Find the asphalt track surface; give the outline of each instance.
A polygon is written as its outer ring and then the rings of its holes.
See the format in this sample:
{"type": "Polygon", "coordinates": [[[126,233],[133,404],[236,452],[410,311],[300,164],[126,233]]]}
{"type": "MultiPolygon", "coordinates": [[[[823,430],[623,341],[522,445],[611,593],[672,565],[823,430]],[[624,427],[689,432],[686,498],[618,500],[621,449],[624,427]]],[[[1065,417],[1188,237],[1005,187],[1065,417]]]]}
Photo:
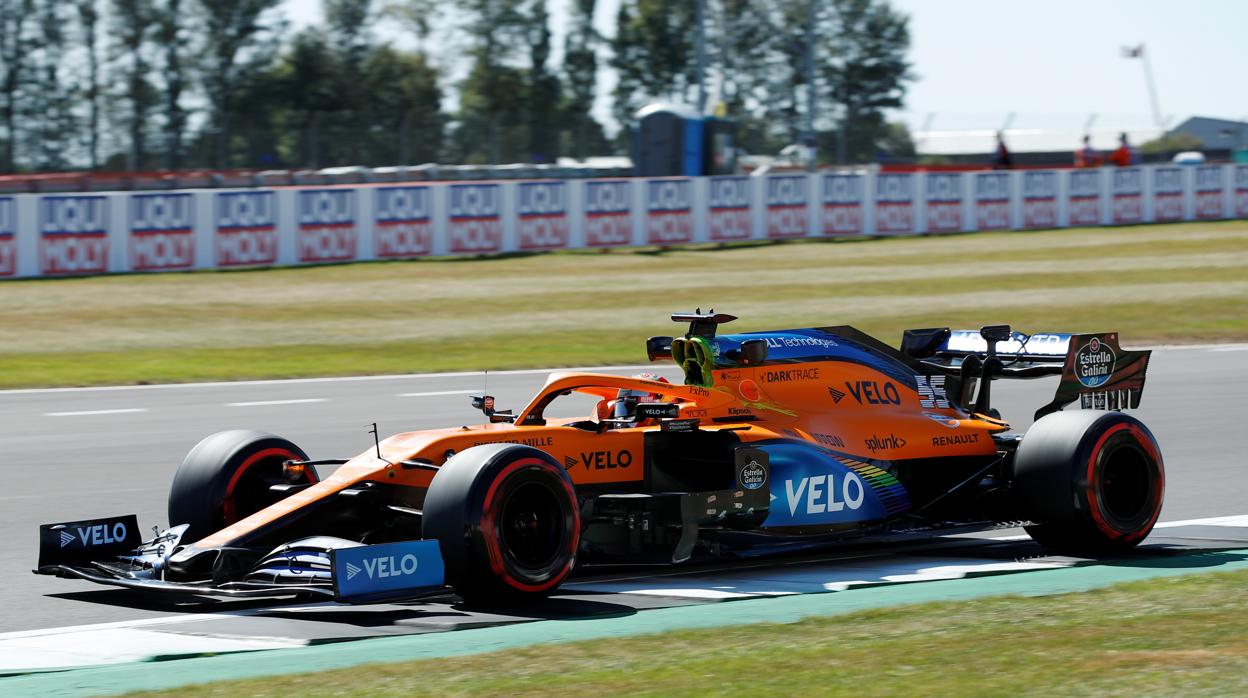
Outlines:
{"type": "MultiPolygon", "coordinates": [[[[301,445],[314,458],[349,457],[370,447],[369,425],[376,421],[382,434],[480,421],[466,396],[483,388],[482,373],[461,373],[382,377],[0,392],[0,581],[0,632],[155,618],[178,613],[179,609],[116,604],[118,593],[89,583],[33,575],[39,524],[135,512],[144,527],[165,526],[167,488],[177,463],[202,436],[227,428],[254,428],[280,434],[301,445]]],[[[1164,348],[1154,353],[1142,406],[1135,414],[1151,427],[1162,446],[1167,468],[1167,495],[1162,521],[1248,514],[1248,459],[1240,438],[1248,403],[1248,344],[1211,347],[1164,348]]],[[[1035,408],[1051,399],[1055,378],[1026,382],[999,382],[993,400],[1016,428],[1025,429],[1035,408]]],[[[490,373],[489,390],[503,407],[521,407],[541,385],[544,370],[490,373]]],[[[674,366],[660,371],[675,378],[674,366]]]]}

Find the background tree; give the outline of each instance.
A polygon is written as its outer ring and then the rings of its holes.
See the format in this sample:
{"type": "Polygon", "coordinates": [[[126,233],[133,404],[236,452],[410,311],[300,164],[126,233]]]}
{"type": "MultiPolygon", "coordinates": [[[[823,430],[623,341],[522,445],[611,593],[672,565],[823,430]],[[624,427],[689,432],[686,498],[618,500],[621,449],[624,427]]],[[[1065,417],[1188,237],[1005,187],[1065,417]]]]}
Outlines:
{"type": "Polygon", "coordinates": [[[693,2],[668,3],[663,0],[622,0],[617,16],[616,35],[610,44],[614,55],[611,64],[620,77],[615,97],[615,115],[622,125],[631,123],[633,112],[651,100],[686,102],[691,98],[691,86],[696,85],[695,45],[695,6],[693,2]]]}
{"type": "Polygon", "coordinates": [[[157,93],[151,82],[150,64],[148,59],[150,35],[156,27],[157,17],[152,0],[112,0],[110,9],[113,65],[120,91],[115,97],[117,122],[125,124],[127,138],[126,142],[125,169],[133,171],[147,167],[147,139],[150,113],[157,100],[157,93]]]}
{"type": "Polygon", "coordinates": [[[33,0],[18,0],[14,2],[0,3],[0,100],[0,117],[4,130],[3,151],[0,157],[0,168],[5,172],[16,172],[18,165],[19,142],[21,138],[18,127],[19,105],[22,90],[26,85],[29,56],[28,47],[31,41],[28,31],[34,8],[33,0]]]}
{"type": "Polygon", "coordinates": [[[551,48],[551,34],[546,0],[531,0],[528,7],[522,16],[523,32],[528,51],[528,81],[525,99],[525,118],[527,146],[526,162],[547,163],[554,162],[559,154],[560,109],[562,87],[558,76],[549,71],[548,64],[551,48]]]}
{"type": "Polygon", "coordinates": [[[823,54],[819,63],[828,101],[839,109],[836,145],[837,163],[871,161],[889,131],[883,111],[903,106],[905,83],[913,79],[907,55],[910,45],[908,17],[898,12],[885,0],[835,0],[828,4],[820,48],[823,54]]]}
{"type": "Polygon", "coordinates": [[[591,115],[596,95],[598,62],[596,49],[602,39],[592,24],[597,0],[574,0],[571,5],[572,14],[570,29],[565,38],[564,73],[568,89],[564,109],[566,116],[565,120],[571,130],[571,154],[578,159],[583,159],[591,154],[590,145],[591,132],[598,126],[591,115]]]}
{"type": "Polygon", "coordinates": [[[36,7],[37,41],[32,47],[32,74],[25,102],[25,121],[30,124],[38,158],[36,165],[41,170],[62,170],[67,168],[74,149],[76,88],[66,61],[71,45],[67,28],[69,17],[64,4],[55,0],[39,0],[36,7]]]}
{"type": "Polygon", "coordinates": [[[228,167],[230,163],[229,151],[234,89],[248,69],[254,69],[263,64],[263,60],[246,60],[249,49],[256,49],[274,29],[267,14],[280,4],[281,0],[197,0],[205,47],[204,86],[210,109],[210,122],[214,143],[212,164],[217,167],[228,167]]]}
{"type": "Polygon", "coordinates": [[[1193,135],[1186,133],[1168,133],[1156,138],[1142,143],[1139,147],[1140,152],[1146,154],[1164,154],[1200,150],[1205,146],[1203,140],[1193,135]]]}
{"type": "Polygon", "coordinates": [[[162,75],[163,79],[164,153],[163,166],[170,169],[177,169],[183,166],[183,144],[187,122],[187,115],[181,103],[182,95],[186,85],[186,78],[183,60],[186,39],[183,33],[183,0],[164,0],[158,11],[158,18],[155,36],[157,44],[163,48],[162,75]]]}
{"type": "Polygon", "coordinates": [[[459,125],[456,135],[456,150],[461,161],[495,163],[511,159],[517,142],[515,130],[524,122],[526,81],[524,73],[508,63],[514,56],[516,47],[523,44],[524,17],[522,11],[522,0],[468,0],[459,4],[459,10],[466,18],[461,29],[469,36],[472,67],[461,87],[459,125]]]}

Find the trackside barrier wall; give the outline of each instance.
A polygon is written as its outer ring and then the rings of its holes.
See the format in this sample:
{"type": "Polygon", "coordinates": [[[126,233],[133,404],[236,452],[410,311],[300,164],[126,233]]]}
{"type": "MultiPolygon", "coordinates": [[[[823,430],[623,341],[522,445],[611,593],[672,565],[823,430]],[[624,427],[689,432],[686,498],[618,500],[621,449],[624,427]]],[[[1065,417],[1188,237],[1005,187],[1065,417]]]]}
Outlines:
{"type": "Polygon", "coordinates": [[[900,173],[850,172],[683,178],[428,183],[294,188],[0,196],[0,278],[80,275],[305,264],[513,252],[778,239],[900,235],[1248,218],[1248,164],[1061,170],[900,173]]]}

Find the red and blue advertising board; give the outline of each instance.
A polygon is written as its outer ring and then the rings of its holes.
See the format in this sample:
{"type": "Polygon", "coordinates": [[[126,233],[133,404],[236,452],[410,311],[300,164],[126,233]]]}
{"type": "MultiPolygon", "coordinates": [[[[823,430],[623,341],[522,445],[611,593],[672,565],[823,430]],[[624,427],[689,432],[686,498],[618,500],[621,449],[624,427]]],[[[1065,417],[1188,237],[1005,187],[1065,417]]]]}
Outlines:
{"type": "Polygon", "coordinates": [[[863,212],[865,185],[865,176],[850,174],[826,174],[821,178],[822,186],[822,204],[821,208],[822,232],[824,236],[845,235],[855,235],[863,233],[863,212]]]}
{"type": "Polygon", "coordinates": [[[501,213],[502,205],[502,190],[499,184],[458,184],[449,186],[448,229],[449,251],[454,254],[477,254],[501,251],[503,234],[501,213]]]}
{"type": "Polygon", "coordinates": [[[586,245],[592,247],[611,247],[631,244],[633,236],[633,223],[631,210],[632,180],[590,180],[585,182],[585,229],[586,245]]]}
{"type": "Polygon", "coordinates": [[[522,182],[517,185],[517,206],[519,246],[521,250],[545,250],[562,249],[568,247],[570,226],[567,213],[568,205],[567,183],[562,181],[540,181],[536,182],[522,182]]]}
{"type": "Polygon", "coordinates": [[[215,259],[217,267],[232,267],[276,264],[278,258],[279,244],[277,228],[276,194],[271,191],[244,191],[240,192],[223,192],[215,194],[214,221],[215,259]]]}
{"type": "Polygon", "coordinates": [[[692,203],[692,182],[689,178],[651,179],[646,182],[646,220],[647,242],[656,245],[679,244],[692,242],[694,230],[692,203]]]}
{"type": "Polygon", "coordinates": [[[926,228],[927,232],[957,232],[963,230],[964,181],[961,173],[938,172],[925,175],[926,228]]]}
{"type": "Polygon", "coordinates": [[[1022,226],[1029,229],[1056,227],[1058,220],[1057,173],[1052,171],[1025,171],[1022,175],[1022,226]]]}
{"type": "Polygon", "coordinates": [[[709,238],[713,241],[748,240],[752,234],[751,183],[750,178],[745,176],[720,176],[708,178],[708,218],[709,238]]]}
{"type": "Polygon", "coordinates": [[[778,175],[766,177],[766,228],[768,238],[779,239],[806,237],[809,233],[809,209],[808,200],[809,178],[805,175],[778,175]]]}
{"type": "Polygon", "coordinates": [[[376,257],[383,259],[400,259],[421,257],[431,253],[433,237],[432,212],[432,188],[428,186],[402,186],[398,187],[379,187],[374,190],[374,245],[376,257]]]}
{"type": "Polygon", "coordinates": [[[1204,165],[1195,167],[1194,178],[1194,196],[1195,218],[1205,220],[1222,219],[1225,215],[1225,171],[1222,165],[1204,165]]]}
{"type": "Polygon", "coordinates": [[[1179,167],[1168,167],[1164,166],[1152,168],[1153,221],[1182,221],[1185,216],[1184,170],[1179,167]]]}
{"type": "Polygon", "coordinates": [[[985,172],[974,175],[975,191],[976,230],[997,230],[1011,228],[1011,175],[1006,172],[985,172]]]}
{"type": "Polygon", "coordinates": [[[40,269],[43,275],[99,274],[108,271],[109,246],[108,240],[109,202],[106,196],[85,195],[81,196],[46,196],[38,200],[38,218],[40,269]]]}
{"type": "Polygon", "coordinates": [[[356,190],[342,188],[302,190],[297,192],[297,215],[296,248],[298,261],[308,263],[353,261],[357,257],[358,243],[358,228],[356,216],[356,190]]]}
{"type": "Polygon", "coordinates": [[[1126,167],[1111,170],[1111,221],[1116,224],[1128,224],[1142,222],[1144,218],[1143,205],[1143,195],[1144,181],[1143,170],[1138,167],[1126,167]]]}
{"type": "Polygon", "coordinates": [[[915,190],[915,175],[907,173],[880,173],[876,178],[875,206],[876,216],[876,233],[881,234],[901,234],[915,232],[915,214],[914,210],[915,190]]]}
{"type": "Polygon", "coordinates": [[[1086,225],[1100,225],[1102,218],[1102,179],[1100,170],[1069,170],[1067,202],[1068,206],[1068,226],[1086,225]]]}
{"type": "Polygon", "coordinates": [[[13,197],[0,197],[0,277],[9,277],[16,275],[17,263],[16,222],[16,204],[13,197]]]}
{"type": "Polygon", "coordinates": [[[155,194],[136,194],[129,197],[129,259],[131,271],[143,271],[183,270],[192,268],[195,262],[194,201],[190,193],[159,193],[155,194]]]}

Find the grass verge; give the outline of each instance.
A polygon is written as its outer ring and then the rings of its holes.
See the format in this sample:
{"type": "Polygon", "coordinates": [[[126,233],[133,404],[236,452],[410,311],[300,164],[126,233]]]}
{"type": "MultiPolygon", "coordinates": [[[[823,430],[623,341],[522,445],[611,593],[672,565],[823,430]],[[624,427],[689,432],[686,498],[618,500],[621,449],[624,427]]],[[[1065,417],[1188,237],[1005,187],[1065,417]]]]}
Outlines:
{"type": "Polygon", "coordinates": [[[738,246],[561,253],[479,259],[445,259],[286,269],[0,282],[0,387],[57,386],[630,363],[643,361],[643,337],[677,330],[666,318],[672,310],[712,306],[742,317],[731,329],[740,331],[821,324],[852,324],[894,343],[904,327],[943,325],[971,327],[1003,321],[1030,331],[1120,331],[1126,343],[1248,340],[1248,220],[1210,223],[738,246]]]}
{"type": "Polygon", "coordinates": [[[902,607],[782,624],[758,624],[590,642],[538,646],[504,652],[393,664],[377,664],[319,673],[183,687],[167,693],[134,695],[222,696],[559,695],[631,696],[712,695],[1122,695],[1244,695],[1248,684],[1248,571],[1170,577],[1079,593],[1035,598],[1003,597],[902,607]]]}

